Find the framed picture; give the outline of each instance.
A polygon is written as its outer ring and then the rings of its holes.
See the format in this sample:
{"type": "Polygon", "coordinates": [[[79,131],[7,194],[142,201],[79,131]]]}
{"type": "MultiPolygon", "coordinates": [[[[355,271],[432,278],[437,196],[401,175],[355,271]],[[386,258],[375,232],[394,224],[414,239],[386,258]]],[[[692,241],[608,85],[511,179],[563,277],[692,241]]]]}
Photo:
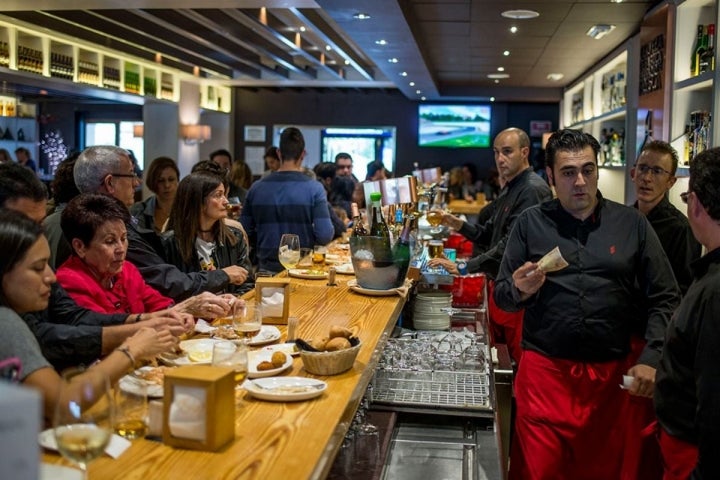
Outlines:
{"type": "Polygon", "coordinates": [[[244,128],[244,140],[247,142],[265,142],[266,138],[266,127],[261,125],[246,125],[244,128]]]}

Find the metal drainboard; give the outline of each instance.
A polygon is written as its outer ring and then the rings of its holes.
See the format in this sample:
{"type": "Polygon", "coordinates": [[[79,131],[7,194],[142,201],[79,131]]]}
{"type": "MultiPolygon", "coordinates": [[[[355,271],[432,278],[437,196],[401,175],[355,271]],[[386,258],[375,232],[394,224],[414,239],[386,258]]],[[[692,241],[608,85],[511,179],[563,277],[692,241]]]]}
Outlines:
{"type": "Polygon", "coordinates": [[[414,405],[424,407],[444,407],[491,410],[491,405],[489,393],[489,379],[487,373],[468,371],[420,371],[376,370],[372,391],[372,402],[379,403],[401,405],[414,405]]]}

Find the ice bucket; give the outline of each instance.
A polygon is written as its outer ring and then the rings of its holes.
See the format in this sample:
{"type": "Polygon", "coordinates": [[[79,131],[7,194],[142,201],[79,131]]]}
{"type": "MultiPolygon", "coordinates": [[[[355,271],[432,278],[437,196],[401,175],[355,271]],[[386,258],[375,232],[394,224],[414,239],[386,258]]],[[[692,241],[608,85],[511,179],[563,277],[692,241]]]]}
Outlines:
{"type": "Polygon", "coordinates": [[[351,256],[353,266],[358,285],[364,288],[378,290],[387,290],[403,285],[409,264],[409,256],[400,244],[390,248],[388,240],[381,237],[360,236],[350,238],[351,256]]]}

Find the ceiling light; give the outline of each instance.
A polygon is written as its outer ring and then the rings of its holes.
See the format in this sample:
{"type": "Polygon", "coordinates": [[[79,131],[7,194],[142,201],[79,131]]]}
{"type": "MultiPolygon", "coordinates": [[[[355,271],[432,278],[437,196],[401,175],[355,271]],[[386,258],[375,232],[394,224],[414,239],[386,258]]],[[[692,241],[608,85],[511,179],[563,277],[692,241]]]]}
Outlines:
{"type": "Polygon", "coordinates": [[[359,20],[366,20],[371,18],[371,16],[365,13],[362,13],[358,12],[353,15],[353,18],[359,20]]]}
{"type": "Polygon", "coordinates": [[[502,16],[506,18],[517,19],[528,19],[537,18],[540,14],[537,12],[532,10],[518,9],[513,10],[508,10],[501,13],[501,17],[502,16]]]}
{"type": "Polygon", "coordinates": [[[495,84],[499,84],[500,82],[500,80],[499,79],[495,79],[494,82],[495,84]]]}
{"type": "Polygon", "coordinates": [[[421,90],[417,89],[415,93],[419,95],[420,93],[421,95],[421,90]]]}
{"type": "Polygon", "coordinates": [[[391,63],[398,63],[398,59],[393,57],[393,58],[388,59],[388,62],[391,63]]]}
{"type": "Polygon", "coordinates": [[[509,74],[505,73],[493,73],[487,75],[487,78],[494,79],[503,79],[508,78],[511,76],[509,74]]]}
{"type": "Polygon", "coordinates": [[[622,0],[610,0],[612,4],[613,3],[621,3],[624,1],[622,0]]]}
{"type": "Polygon", "coordinates": [[[503,67],[499,67],[498,66],[497,71],[502,72],[506,71],[505,70],[505,68],[503,67]]]}
{"type": "Polygon", "coordinates": [[[425,101],[426,99],[425,95],[424,97],[423,95],[421,98],[422,101],[425,101]]]}
{"type": "Polygon", "coordinates": [[[347,58],[344,62],[345,65],[350,65],[350,60],[347,60],[347,58]]]}
{"type": "Polygon", "coordinates": [[[603,24],[598,24],[592,26],[585,34],[597,40],[598,40],[605,36],[615,29],[615,25],[603,24]]]}
{"type": "Polygon", "coordinates": [[[495,97],[493,96],[494,97],[490,97],[490,101],[493,102],[495,101],[495,97]]]}
{"type": "Polygon", "coordinates": [[[405,77],[408,75],[407,72],[404,71],[400,73],[400,76],[405,77]]]}
{"type": "Polygon", "coordinates": [[[388,42],[386,40],[382,39],[375,41],[375,44],[380,45],[387,45],[388,42]]]}
{"type": "Polygon", "coordinates": [[[505,50],[503,53],[504,56],[508,56],[510,55],[510,51],[509,50],[505,50]]]}
{"type": "Polygon", "coordinates": [[[331,46],[327,45],[326,45],[325,49],[327,50],[325,51],[329,51],[331,50],[331,46]]]}
{"type": "Polygon", "coordinates": [[[562,73],[549,73],[546,78],[551,81],[557,81],[561,80],[564,76],[564,74],[562,73]]]}
{"type": "Polygon", "coordinates": [[[511,26],[509,30],[510,30],[511,33],[516,33],[518,30],[519,29],[515,26],[511,26]]]}
{"type": "Polygon", "coordinates": [[[410,83],[409,81],[409,86],[413,87],[414,85],[415,87],[415,82],[411,81],[410,83]]]}
{"type": "Polygon", "coordinates": [[[306,31],[306,27],[302,26],[301,26],[299,30],[301,31],[299,32],[304,32],[306,31]]]}

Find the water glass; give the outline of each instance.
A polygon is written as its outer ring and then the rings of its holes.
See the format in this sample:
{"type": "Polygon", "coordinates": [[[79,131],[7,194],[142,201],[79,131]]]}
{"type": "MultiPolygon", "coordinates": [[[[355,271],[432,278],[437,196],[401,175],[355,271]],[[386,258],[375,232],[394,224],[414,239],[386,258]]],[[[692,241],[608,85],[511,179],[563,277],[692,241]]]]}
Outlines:
{"type": "Polygon", "coordinates": [[[131,388],[127,390],[120,388],[115,388],[115,394],[116,416],[114,426],[115,433],[127,439],[131,440],[145,437],[148,431],[148,408],[147,385],[142,382],[133,382],[131,388]]]}

